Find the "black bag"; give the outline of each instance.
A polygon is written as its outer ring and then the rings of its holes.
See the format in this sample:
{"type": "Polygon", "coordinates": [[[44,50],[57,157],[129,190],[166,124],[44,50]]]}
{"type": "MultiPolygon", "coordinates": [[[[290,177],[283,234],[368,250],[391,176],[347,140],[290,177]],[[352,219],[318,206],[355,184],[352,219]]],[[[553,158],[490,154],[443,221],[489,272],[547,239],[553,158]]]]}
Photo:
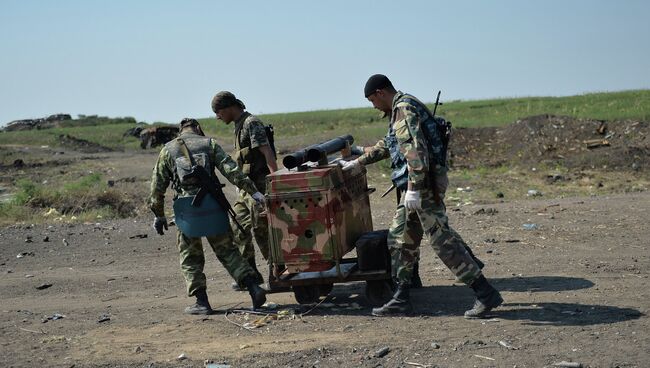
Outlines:
{"type": "Polygon", "coordinates": [[[390,270],[390,256],[387,245],[388,230],[379,230],[370,232],[364,233],[355,243],[357,253],[359,270],[363,271],[380,270],[390,270]]]}

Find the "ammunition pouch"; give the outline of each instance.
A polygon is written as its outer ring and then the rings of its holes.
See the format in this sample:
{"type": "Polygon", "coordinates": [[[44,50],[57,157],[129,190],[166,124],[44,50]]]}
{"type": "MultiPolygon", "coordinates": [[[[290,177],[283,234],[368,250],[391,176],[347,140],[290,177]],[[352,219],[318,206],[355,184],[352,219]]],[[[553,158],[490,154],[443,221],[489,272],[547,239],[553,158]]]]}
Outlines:
{"type": "Polygon", "coordinates": [[[195,196],[180,197],[175,200],[173,204],[173,208],[175,215],[175,221],[180,231],[184,234],[190,237],[200,237],[224,234],[229,231],[230,227],[228,216],[226,212],[212,195],[208,194],[202,199],[198,205],[194,202],[195,196]]]}

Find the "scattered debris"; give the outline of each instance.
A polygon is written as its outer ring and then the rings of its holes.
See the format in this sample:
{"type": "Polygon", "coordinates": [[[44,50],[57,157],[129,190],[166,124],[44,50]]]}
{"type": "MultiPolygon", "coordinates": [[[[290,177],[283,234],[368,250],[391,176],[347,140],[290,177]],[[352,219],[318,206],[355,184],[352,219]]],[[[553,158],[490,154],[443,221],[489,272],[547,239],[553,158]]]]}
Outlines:
{"type": "Polygon", "coordinates": [[[186,360],[190,358],[184,353],[181,353],[176,359],[180,361],[186,360]]]}
{"type": "Polygon", "coordinates": [[[502,346],[508,349],[509,350],[517,350],[520,349],[511,345],[505,341],[503,340],[498,341],[498,343],[502,346]]]}
{"type": "Polygon", "coordinates": [[[44,242],[48,242],[50,241],[49,236],[45,236],[42,241],[44,242]]]}
{"type": "Polygon", "coordinates": [[[27,236],[25,240],[25,243],[32,243],[33,241],[32,236],[27,236]]]}
{"type": "Polygon", "coordinates": [[[434,342],[432,342],[430,346],[431,346],[431,348],[435,349],[439,349],[441,347],[438,343],[434,342]]]}
{"type": "Polygon", "coordinates": [[[262,307],[268,309],[272,310],[277,309],[279,305],[277,303],[271,302],[266,302],[266,303],[262,305],[262,307]]]}
{"type": "Polygon", "coordinates": [[[49,208],[49,210],[42,214],[46,217],[51,216],[59,216],[61,215],[59,211],[57,209],[53,208],[49,208]]]}
{"type": "Polygon", "coordinates": [[[480,214],[494,215],[498,213],[498,210],[494,208],[482,208],[473,213],[475,214],[473,215],[482,215],[480,214]]]}
{"type": "Polygon", "coordinates": [[[593,140],[587,140],[582,142],[585,143],[587,148],[590,149],[606,146],[610,146],[610,142],[608,140],[604,139],[597,139],[593,140]]]}
{"type": "Polygon", "coordinates": [[[68,243],[67,239],[64,238],[63,240],[62,238],[62,242],[64,246],[69,246],[69,241],[68,243]]]}
{"type": "Polygon", "coordinates": [[[560,362],[555,363],[552,365],[558,367],[575,368],[582,368],[582,364],[578,362],[572,362],[562,361],[560,362]]]}
{"type": "Polygon", "coordinates": [[[474,190],[470,187],[468,186],[464,188],[460,187],[457,188],[457,192],[470,192],[474,190]]]}
{"type": "Polygon", "coordinates": [[[22,258],[24,258],[26,256],[35,256],[35,253],[33,252],[21,252],[15,257],[19,259],[22,258]]]}
{"type": "Polygon", "coordinates": [[[223,363],[215,363],[214,361],[210,360],[206,360],[204,363],[204,367],[207,368],[231,368],[231,365],[223,363]]]}
{"type": "Polygon", "coordinates": [[[38,286],[36,286],[36,289],[41,290],[43,290],[51,287],[52,286],[54,285],[52,284],[42,284],[38,286]]]}
{"type": "Polygon", "coordinates": [[[389,353],[390,349],[388,346],[387,346],[375,351],[374,356],[374,357],[379,358],[381,358],[385,356],[389,353]]]}
{"type": "Polygon", "coordinates": [[[539,229],[539,225],[532,223],[526,223],[522,225],[522,226],[524,230],[537,230],[539,229]]]}
{"type": "Polygon", "coordinates": [[[136,346],[133,350],[134,353],[138,353],[142,352],[142,350],[141,346],[136,346]]]}
{"type": "Polygon", "coordinates": [[[480,358],[489,360],[494,361],[495,359],[490,357],[474,354],[474,356],[480,358]]]}
{"type": "Polygon", "coordinates": [[[496,198],[504,198],[504,193],[502,192],[497,192],[496,194],[496,198]]]}
{"type": "Polygon", "coordinates": [[[106,322],[111,320],[111,318],[110,316],[106,314],[102,314],[97,321],[97,323],[101,323],[106,322]]]}
{"type": "Polygon", "coordinates": [[[503,241],[506,243],[518,243],[522,241],[518,239],[517,239],[507,239],[503,241]]]}
{"type": "Polygon", "coordinates": [[[406,360],[404,362],[405,364],[417,367],[428,368],[432,367],[431,365],[427,365],[419,363],[414,362],[410,362],[406,360]]]}
{"type": "Polygon", "coordinates": [[[499,241],[494,238],[487,238],[483,241],[486,243],[499,243],[497,242],[499,241]]]}
{"type": "Polygon", "coordinates": [[[543,195],[540,191],[533,189],[531,189],[527,191],[527,196],[532,197],[542,196],[543,195]]]}
{"type": "Polygon", "coordinates": [[[57,320],[61,319],[66,318],[66,316],[58,313],[55,313],[51,316],[44,316],[42,320],[42,323],[46,323],[51,320],[57,320]]]}
{"type": "Polygon", "coordinates": [[[141,239],[148,238],[148,234],[135,234],[137,235],[129,236],[129,239],[141,239]]]}

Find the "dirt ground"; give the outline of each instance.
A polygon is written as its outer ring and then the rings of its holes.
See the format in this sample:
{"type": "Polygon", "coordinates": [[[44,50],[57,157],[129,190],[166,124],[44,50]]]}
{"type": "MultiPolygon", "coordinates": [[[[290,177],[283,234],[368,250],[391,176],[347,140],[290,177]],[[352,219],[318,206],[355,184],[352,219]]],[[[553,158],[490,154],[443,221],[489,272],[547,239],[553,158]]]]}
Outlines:
{"type": "MultiPolygon", "coordinates": [[[[291,293],[270,294],[267,299],[274,304],[261,315],[229,310],[250,307],[249,294],[230,290],[231,278],[207,248],[206,273],[211,304],[221,312],[207,317],[186,316],[181,311],[193,301],[186,297],[175,245],[175,229],[160,237],[153,231],[149,214],[127,219],[81,223],[50,221],[35,225],[23,224],[0,228],[0,367],[203,367],[206,360],[237,367],[551,367],[560,362],[580,363],[582,367],[650,367],[650,294],[647,289],[650,265],[649,238],[650,191],[557,198],[539,197],[523,200],[498,199],[480,204],[449,206],[450,222],[486,264],[484,273],[502,293],[506,303],[485,320],[465,320],[461,314],[473,304],[472,290],[458,283],[427,245],[422,248],[421,272],[424,288],[412,291],[415,312],[412,316],[373,318],[364,296],[364,283],[337,284],[321,305],[299,306],[291,293]],[[260,328],[242,329],[245,323],[258,323],[260,328]],[[523,224],[535,224],[530,231],[523,224]]],[[[145,187],[157,153],[150,151],[136,153],[106,152],[89,154],[67,150],[60,157],[61,165],[38,165],[68,174],[100,167],[126,191],[145,187]]],[[[394,209],[393,199],[374,194],[370,197],[375,228],[387,228],[394,209]]],[[[52,161],[56,150],[30,148],[30,155],[52,161]]],[[[3,171],[6,176],[13,159],[6,159],[3,171]]],[[[647,157],[642,154],[637,167],[647,165],[647,157]]],[[[384,188],[380,174],[370,178],[381,182],[376,187],[384,188]]],[[[634,173],[619,173],[634,181],[634,173]]],[[[258,267],[264,268],[262,259],[258,256],[258,267]]]]}

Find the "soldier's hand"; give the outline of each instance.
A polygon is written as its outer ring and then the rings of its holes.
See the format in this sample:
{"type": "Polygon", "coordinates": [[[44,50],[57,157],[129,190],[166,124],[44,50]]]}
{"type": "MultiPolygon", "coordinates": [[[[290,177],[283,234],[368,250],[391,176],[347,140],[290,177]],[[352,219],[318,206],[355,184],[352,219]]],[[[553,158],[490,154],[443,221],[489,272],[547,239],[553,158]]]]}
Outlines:
{"type": "Polygon", "coordinates": [[[168,224],[166,218],[167,217],[156,217],[153,223],[153,227],[159,235],[164,235],[164,233],[163,228],[165,229],[164,230],[168,230],[168,224]]]}
{"type": "Polygon", "coordinates": [[[257,192],[251,195],[254,201],[263,208],[265,207],[265,197],[261,192],[257,192]]]}
{"type": "Polygon", "coordinates": [[[422,208],[421,205],[421,200],[420,193],[419,191],[415,191],[407,190],[404,200],[404,205],[407,210],[419,210],[422,208]]]}
{"type": "Polygon", "coordinates": [[[340,166],[341,164],[342,169],[346,170],[351,169],[355,167],[357,167],[361,165],[357,158],[353,160],[349,161],[341,160],[339,160],[340,166]]]}

